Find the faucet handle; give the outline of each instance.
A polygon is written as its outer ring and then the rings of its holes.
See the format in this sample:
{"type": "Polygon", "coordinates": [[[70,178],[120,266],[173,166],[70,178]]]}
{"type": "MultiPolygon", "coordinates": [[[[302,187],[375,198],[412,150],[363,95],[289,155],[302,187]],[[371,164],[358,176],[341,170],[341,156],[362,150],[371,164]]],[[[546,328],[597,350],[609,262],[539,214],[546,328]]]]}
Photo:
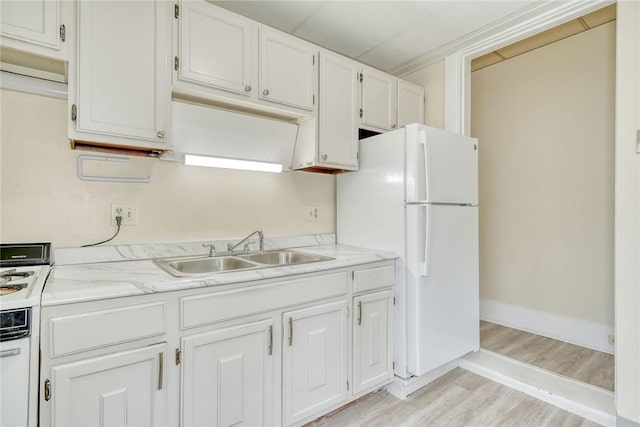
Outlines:
{"type": "Polygon", "coordinates": [[[216,251],[215,244],[211,243],[212,244],[202,244],[203,247],[208,247],[209,249],[209,255],[207,256],[211,257],[215,255],[216,253],[216,251]]]}

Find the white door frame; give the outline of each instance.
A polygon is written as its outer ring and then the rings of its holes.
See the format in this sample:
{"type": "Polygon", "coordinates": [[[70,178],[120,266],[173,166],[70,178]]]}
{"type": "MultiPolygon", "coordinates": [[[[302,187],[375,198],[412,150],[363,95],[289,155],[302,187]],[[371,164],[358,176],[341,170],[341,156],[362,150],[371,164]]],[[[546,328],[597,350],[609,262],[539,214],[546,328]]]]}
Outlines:
{"type": "MultiPolygon", "coordinates": [[[[637,80],[640,70],[640,41],[633,44],[634,34],[640,34],[640,7],[638,1],[623,1],[625,12],[621,12],[619,2],[618,13],[634,15],[625,22],[625,44],[624,59],[617,57],[616,86],[616,127],[615,154],[616,158],[615,181],[615,302],[616,324],[616,412],[620,420],[630,420],[635,425],[640,422],[640,372],[636,363],[640,356],[640,322],[638,312],[640,308],[640,268],[637,263],[640,258],[640,168],[640,93],[640,85],[637,80]],[[625,66],[626,71],[621,74],[620,66],[625,66]],[[624,119],[620,118],[620,111],[625,111],[624,119]],[[637,148],[635,132],[639,141],[637,148]]],[[[614,1],[584,0],[562,4],[550,11],[514,24],[506,29],[497,27],[494,33],[479,41],[445,57],[445,129],[452,132],[470,135],[471,90],[470,86],[471,60],[490,52],[601,8],[614,3],[614,1]]],[[[621,50],[620,40],[617,40],[617,51],[621,50]]],[[[618,39],[620,39],[620,25],[618,25],[618,39]]]]}

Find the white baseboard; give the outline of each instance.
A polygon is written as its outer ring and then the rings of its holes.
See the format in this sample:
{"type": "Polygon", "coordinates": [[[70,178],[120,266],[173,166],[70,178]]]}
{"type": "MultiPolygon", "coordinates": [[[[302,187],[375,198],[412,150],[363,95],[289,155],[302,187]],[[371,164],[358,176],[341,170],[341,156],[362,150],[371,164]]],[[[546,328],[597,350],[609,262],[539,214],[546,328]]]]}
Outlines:
{"type": "Polygon", "coordinates": [[[458,360],[460,367],[517,390],[604,426],[615,427],[616,423],[614,396],[612,392],[562,376],[555,373],[482,349],[458,360]]]}
{"type": "Polygon", "coordinates": [[[505,326],[533,333],[610,354],[614,354],[614,346],[608,343],[609,335],[614,336],[613,326],[562,316],[518,306],[485,299],[480,299],[480,319],[505,326]]]}
{"type": "Polygon", "coordinates": [[[391,384],[387,387],[387,391],[394,396],[403,400],[410,394],[441,377],[458,366],[457,359],[440,367],[426,373],[418,377],[413,377],[406,379],[401,378],[396,376],[391,384]]]}

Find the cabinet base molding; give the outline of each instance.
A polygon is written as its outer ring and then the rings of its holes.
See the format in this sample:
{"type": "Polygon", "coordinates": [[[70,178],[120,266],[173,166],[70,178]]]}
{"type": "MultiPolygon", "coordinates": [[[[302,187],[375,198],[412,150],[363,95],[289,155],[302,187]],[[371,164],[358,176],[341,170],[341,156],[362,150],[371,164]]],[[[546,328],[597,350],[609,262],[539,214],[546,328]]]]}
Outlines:
{"type": "Polygon", "coordinates": [[[410,394],[425,386],[441,377],[458,366],[457,360],[454,360],[419,377],[413,377],[406,379],[401,378],[396,376],[391,384],[387,387],[387,391],[394,396],[403,400],[410,394]]]}

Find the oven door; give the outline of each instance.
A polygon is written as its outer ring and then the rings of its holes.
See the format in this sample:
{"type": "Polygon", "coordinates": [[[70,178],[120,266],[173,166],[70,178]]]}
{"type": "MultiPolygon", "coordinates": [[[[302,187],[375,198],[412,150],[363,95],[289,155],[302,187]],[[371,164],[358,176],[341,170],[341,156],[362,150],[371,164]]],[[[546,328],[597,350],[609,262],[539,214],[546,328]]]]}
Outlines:
{"type": "Polygon", "coordinates": [[[19,339],[0,342],[0,393],[0,426],[26,426],[28,422],[29,392],[29,383],[30,339],[27,337],[19,339]]]}

